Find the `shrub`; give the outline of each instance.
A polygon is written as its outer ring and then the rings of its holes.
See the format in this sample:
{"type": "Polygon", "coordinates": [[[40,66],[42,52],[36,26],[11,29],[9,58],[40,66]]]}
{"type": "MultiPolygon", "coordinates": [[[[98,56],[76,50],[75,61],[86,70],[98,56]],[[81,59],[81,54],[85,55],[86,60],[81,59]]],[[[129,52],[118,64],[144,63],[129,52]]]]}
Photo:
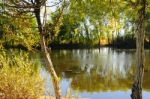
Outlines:
{"type": "Polygon", "coordinates": [[[22,52],[18,55],[15,53],[8,55],[7,56],[5,52],[2,52],[0,55],[0,90],[0,99],[34,99],[41,95],[43,92],[43,81],[41,77],[39,71],[40,73],[39,68],[38,69],[36,63],[30,60],[29,59],[28,54],[22,52]]]}

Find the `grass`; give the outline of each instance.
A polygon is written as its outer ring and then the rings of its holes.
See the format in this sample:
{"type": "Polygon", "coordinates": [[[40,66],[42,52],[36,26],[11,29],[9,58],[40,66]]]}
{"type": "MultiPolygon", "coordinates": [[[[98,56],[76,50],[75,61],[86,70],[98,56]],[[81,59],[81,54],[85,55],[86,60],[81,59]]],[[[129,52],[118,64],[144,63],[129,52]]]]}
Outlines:
{"type": "Polygon", "coordinates": [[[2,51],[0,55],[0,99],[36,99],[43,94],[43,81],[41,77],[39,72],[39,68],[37,68],[37,64],[30,60],[29,61],[28,55],[27,53],[21,52],[19,54],[15,53],[11,53],[10,55],[7,55],[5,51],[2,51]]]}

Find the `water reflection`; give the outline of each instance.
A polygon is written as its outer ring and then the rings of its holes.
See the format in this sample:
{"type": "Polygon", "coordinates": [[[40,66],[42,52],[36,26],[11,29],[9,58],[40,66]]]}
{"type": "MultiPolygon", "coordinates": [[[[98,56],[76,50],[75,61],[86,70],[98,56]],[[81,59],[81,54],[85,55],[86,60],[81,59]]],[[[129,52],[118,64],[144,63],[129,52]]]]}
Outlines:
{"type": "MultiPolygon", "coordinates": [[[[61,79],[61,83],[63,95],[65,95],[67,88],[70,87],[72,91],[72,93],[76,93],[76,92],[82,97],[93,99],[101,99],[99,98],[105,99],[109,99],[109,95],[112,99],[111,95],[116,99],[121,99],[119,98],[126,97],[123,99],[130,99],[130,89],[131,89],[134,78],[135,68],[135,50],[122,50],[106,48],[99,49],[97,49],[67,50],[58,50],[52,51],[51,55],[53,63],[54,63],[55,69],[57,73],[61,79]],[[116,96],[115,96],[111,94],[116,94],[116,96]]],[[[145,92],[144,95],[144,99],[147,99],[146,95],[150,96],[149,89],[150,91],[150,87],[149,85],[150,81],[149,77],[150,73],[150,51],[146,49],[145,54],[145,59],[146,57],[145,64],[145,73],[144,77],[143,86],[145,92]]]]}

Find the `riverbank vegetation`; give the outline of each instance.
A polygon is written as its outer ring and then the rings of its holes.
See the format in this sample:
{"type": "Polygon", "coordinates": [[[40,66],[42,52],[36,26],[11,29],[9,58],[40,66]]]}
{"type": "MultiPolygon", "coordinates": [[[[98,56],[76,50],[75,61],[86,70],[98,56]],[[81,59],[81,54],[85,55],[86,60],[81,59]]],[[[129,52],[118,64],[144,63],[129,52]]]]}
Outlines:
{"type": "Polygon", "coordinates": [[[34,62],[30,61],[28,56],[27,53],[23,52],[13,51],[13,52],[11,51],[7,53],[5,51],[1,51],[3,52],[0,52],[0,88],[0,98],[3,99],[34,99],[38,98],[38,97],[43,95],[43,80],[41,77],[39,68],[37,67],[38,65],[34,62]]]}

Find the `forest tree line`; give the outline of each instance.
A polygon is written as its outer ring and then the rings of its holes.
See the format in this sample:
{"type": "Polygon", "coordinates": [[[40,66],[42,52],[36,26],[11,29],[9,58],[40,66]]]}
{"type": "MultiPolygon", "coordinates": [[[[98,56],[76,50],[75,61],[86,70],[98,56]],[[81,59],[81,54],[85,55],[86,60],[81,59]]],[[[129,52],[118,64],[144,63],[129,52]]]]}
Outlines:
{"type": "MultiPolygon", "coordinates": [[[[80,2],[66,0],[63,7],[63,2],[59,7],[54,10],[56,11],[50,11],[46,13],[48,13],[47,18],[48,19],[44,28],[46,32],[45,35],[47,45],[55,48],[60,47],[67,47],[67,46],[71,47],[104,46],[109,45],[107,46],[112,46],[122,48],[135,48],[136,44],[135,36],[136,30],[136,15],[138,8],[134,9],[134,0],[131,2],[123,0],[97,1],[89,1],[91,2],[79,1],[80,2]],[[133,5],[133,8],[130,8],[129,5],[133,5]]],[[[8,9],[14,11],[11,14],[6,12],[8,6],[2,3],[1,2],[0,8],[1,10],[0,19],[0,45],[6,47],[21,47],[29,49],[32,49],[32,47],[39,47],[39,41],[40,37],[39,37],[36,25],[36,20],[33,15],[26,12],[18,12],[17,9],[11,7],[8,9]]],[[[146,14],[145,41],[145,47],[148,48],[150,47],[150,11],[148,10],[146,14]]]]}

